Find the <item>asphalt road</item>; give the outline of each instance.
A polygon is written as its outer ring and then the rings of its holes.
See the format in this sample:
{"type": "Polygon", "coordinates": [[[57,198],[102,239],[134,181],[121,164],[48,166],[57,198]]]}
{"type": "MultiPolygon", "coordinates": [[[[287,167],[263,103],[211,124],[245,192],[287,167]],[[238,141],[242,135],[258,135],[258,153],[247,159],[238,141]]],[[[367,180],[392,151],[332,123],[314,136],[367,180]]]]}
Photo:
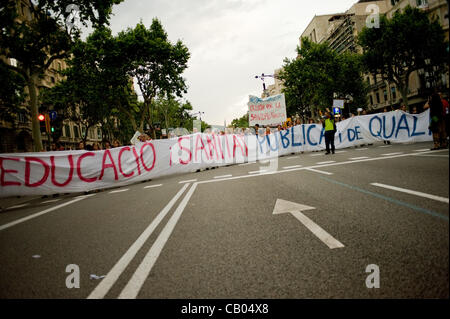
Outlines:
{"type": "Polygon", "coordinates": [[[20,207],[9,207],[0,213],[0,298],[290,298],[449,298],[449,150],[429,151],[431,143],[389,145],[378,144],[342,150],[331,156],[320,152],[289,155],[272,162],[229,166],[196,173],[168,177],[87,195],[79,194],[54,198],[32,198],[20,207]],[[67,288],[66,279],[74,274],[65,271],[70,264],[78,265],[80,272],[80,288],[67,288]],[[377,265],[379,270],[379,288],[367,288],[367,265],[377,265]],[[330,249],[329,242],[339,245],[330,249]]]}

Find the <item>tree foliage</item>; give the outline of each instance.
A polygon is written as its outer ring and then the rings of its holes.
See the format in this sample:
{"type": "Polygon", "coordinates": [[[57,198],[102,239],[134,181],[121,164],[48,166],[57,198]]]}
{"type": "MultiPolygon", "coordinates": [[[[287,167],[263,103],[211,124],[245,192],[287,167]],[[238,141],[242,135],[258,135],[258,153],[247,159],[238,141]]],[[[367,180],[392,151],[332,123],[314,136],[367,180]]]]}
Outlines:
{"type": "Polygon", "coordinates": [[[284,81],[284,92],[286,97],[287,113],[293,115],[297,113],[302,116],[313,116],[319,111],[327,108],[331,108],[333,98],[336,94],[339,97],[346,97],[352,100],[360,107],[366,107],[366,88],[361,75],[362,71],[361,67],[360,58],[357,54],[349,53],[338,54],[329,47],[327,43],[317,44],[303,37],[301,47],[297,47],[298,57],[292,60],[286,59],[283,70],[280,74],[280,79],[284,81]]]}
{"type": "Polygon", "coordinates": [[[430,65],[441,70],[437,74],[441,73],[444,67],[447,62],[448,54],[446,50],[448,45],[445,40],[444,32],[437,19],[430,20],[427,13],[417,8],[412,8],[408,5],[403,12],[399,11],[395,12],[391,20],[383,15],[380,20],[380,28],[364,28],[358,37],[358,41],[364,50],[363,59],[365,70],[373,74],[378,74],[382,76],[384,80],[395,83],[401,94],[404,103],[408,106],[408,99],[409,77],[412,72],[419,69],[426,68],[430,65]]]}
{"type": "Polygon", "coordinates": [[[138,111],[139,122],[138,129],[142,131],[146,122],[153,130],[153,117],[154,105],[153,100],[159,95],[168,97],[174,95],[180,97],[187,91],[185,80],[182,76],[183,71],[187,68],[187,62],[190,56],[188,49],[180,40],[173,44],[168,40],[168,36],[163,27],[158,19],[153,19],[151,26],[147,29],[143,23],[138,23],[134,29],[129,28],[118,35],[118,40],[121,44],[122,52],[122,56],[127,66],[127,72],[131,77],[135,78],[142,94],[144,102],[144,108],[138,111]]]}
{"type": "Polygon", "coordinates": [[[42,150],[42,145],[39,124],[37,117],[38,109],[38,86],[40,79],[55,59],[61,59],[69,56],[72,43],[79,35],[79,25],[65,22],[72,21],[73,13],[68,7],[77,9],[79,22],[85,25],[90,21],[94,27],[99,27],[107,23],[112,10],[112,6],[121,2],[123,0],[104,0],[100,1],[76,0],[28,0],[26,6],[22,6],[22,2],[10,0],[0,2],[0,54],[6,57],[5,61],[1,60],[5,67],[22,76],[28,89],[29,97],[29,109],[31,114],[33,143],[35,152],[42,150]],[[18,61],[16,66],[6,63],[11,57],[18,61]]]}

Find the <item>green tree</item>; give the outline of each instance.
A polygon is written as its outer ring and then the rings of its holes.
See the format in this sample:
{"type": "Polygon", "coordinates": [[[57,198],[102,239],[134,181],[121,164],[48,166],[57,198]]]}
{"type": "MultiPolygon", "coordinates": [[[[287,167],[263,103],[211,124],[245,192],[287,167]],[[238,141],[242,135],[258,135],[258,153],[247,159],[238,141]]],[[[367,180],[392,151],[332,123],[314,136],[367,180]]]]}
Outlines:
{"type": "Polygon", "coordinates": [[[367,89],[362,77],[362,68],[361,59],[359,55],[352,53],[347,53],[339,54],[334,51],[325,43],[317,44],[303,37],[301,48],[297,48],[298,53],[298,57],[292,60],[286,59],[283,70],[280,74],[280,79],[284,81],[284,92],[286,97],[287,111],[288,115],[297,113],[303,116],[316,116],[318,112],[331,107],[334,95],[351,98],[359,107],[366,107],[366,97],[367,89]]]}
{"type": "Polygon", "coordinates": [[[136,79],[144,101],[144,108],[138,111],[138,115],[139,121],[138,130],[143,131],[145,122],[149,124],[155,138],[155,133],[153,129],[154,99],[159,95],[163,95],[168,96],[173,95],[181,97],[182,93],[186,93],[186,86],[184,78],[181,75],[187,67],[187,62],[190,56],[188,50],[179,39],[174,45],[168,39],[167,33],[164,30],[159,20],[153,19],[151,26],[148,30],[142,23],[138,23],[134,29],[129,28],[125,31],[119,33],[118,38],[122,43],[124,50],[122,54],[123,59],[126,59],[129,75],[136,79]]]}
{"type": "Polygon", "coordinates": [[[231,123],[231,124],[233,127],[234,128],[248,128],[249,126],[249,116],[247,112],[246,114],[239,118],[233,119],[231,123]]]}
{"type": "Polygon", "coordinates": [[[430,20],[427,13],[417,8],[412,8],[408,5],[403,12],[399,11],[395,12],[391,20],[384,16],[380,18],[380,28],[364,28],[358,37],[358,41],[364,50],[363,61],[367,72],[381,75],[383,79],[396,85],[402,97],[403,102],[408,107],[408,99],[409,77],[412,72],[427,67],[426,61],[429,60],[429,64],[441,70],[444,68],[448,57],[447,49],[448,45],[445,40],[444,32],[437,19],[430,20]]]}
{"type": "Polygon", "coordinates": [[[24,102],[26,96],[24,90],[25,83],[23,77],[19,74],[12,71],[3,64],[0,63],[0,78],[2,79],[2,83],[0,86],[0,119],[10,122],[13,122],[20,109],[20,105],[24,102]]]}
{"type": "Polygon", "coordinates": [[[16,66],[9,64],[5,61],[0,60],[6,67],[22,76],[28,89],[29,99],[29,109],[31,114],[32,124],[33,147],[35,151],[42,151],[42,145],[39,122],[37,118],[38,108],[38,89],[39,79],[50,66],[55,59],[61,59],[69,56],[73,39],[79,37],[79,27],[75,24],[66,23],[66,21],[74,22],[74,13],[67,8],[78,8],[79,20],[84,26],[91,22],[94,28],[106,24],[111,13],[113,5],[121,2],[122,0],[91,1],[85,0],[39,0],[35,1],[29,0],[27,7],[21,7],[22,1],[3,1],[0,5],[0,50],[0,55],[4,55],[8,59],[13,58],[18,61],[16,66]],[[18,11],[24,9],[24,17],[19,16],[18,11]]]}

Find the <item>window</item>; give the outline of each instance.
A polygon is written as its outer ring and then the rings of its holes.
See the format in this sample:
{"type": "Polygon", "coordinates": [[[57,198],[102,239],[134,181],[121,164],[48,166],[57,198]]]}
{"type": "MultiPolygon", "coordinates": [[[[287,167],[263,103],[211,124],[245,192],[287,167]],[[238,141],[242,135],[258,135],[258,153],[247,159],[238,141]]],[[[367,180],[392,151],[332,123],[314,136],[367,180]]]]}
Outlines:
{"type": "Polygon", "coordinates": [[[428,5],[428,0],[416,0],[416,5],[419,7],[427,7],[428,5]]]}
{"type": "Polygon", "coordinates": [[[69,137],[69,138],[71,137],[70,130],[70,129],[69,125],[65,125],[64,128],[65,137],[69,137]]]}
{"type": "Polygon", "coordinates": [[[376,92],[376,99],[378,105],[380,102],[380,97],[379,92],[376,92]]]}
{"type": "Polygon", "coordinates": [[[26,114],[22,112],[21,112],[19,113],[18,114],[18,119],[19,123],[24,124],[26,124],[28,119],[26,114]]]}
{"type": "Polygon", "coordinates": [[[385,101],[389,100],[388,99],[388,96],[386,88],[383,92],[384,100],[385,101]]]}
{"type": "Polygon", "coordinates": [[[101,130],[100,128],[97,128],[97,131],[98,139],[102,139],[102,135],[101,130]]]}
{"type": "Polygon", "coordinates": [[[61,71],[62,67],[61,68],[61,63],[59,62],[57,63],[58,67],[58,71],[61,71]]]}
{"type": "Polygon", "coordinates": [[[79,138],[80,137],[79,134],[79,127],[75,125],[73,126],[74,132],[74,136],[75,138],[79,138]]]}
{"type": "Polygon", "coordinates": [[[396,88],[394,87],[391,88],[392,96],[393,100],[395,101],[397,97],[396,96],[396,88]]]}
{"type": "Polygon", "coordinates": [[[55,78],[52,76],[50,76],[50,82],[54,84],[55,82],[55,78]]]}
{"type": "Polygon", "coordinates": [[[370,104],[373,105],[373,97],[370,93],[369,97],[370,99],[370,104]]]}
{"type": "Polygon", "coordinates": [[[367,80],[368,85],[372,84],[370,82],[370,75],[369,77],[368,75],[367,80]]]}

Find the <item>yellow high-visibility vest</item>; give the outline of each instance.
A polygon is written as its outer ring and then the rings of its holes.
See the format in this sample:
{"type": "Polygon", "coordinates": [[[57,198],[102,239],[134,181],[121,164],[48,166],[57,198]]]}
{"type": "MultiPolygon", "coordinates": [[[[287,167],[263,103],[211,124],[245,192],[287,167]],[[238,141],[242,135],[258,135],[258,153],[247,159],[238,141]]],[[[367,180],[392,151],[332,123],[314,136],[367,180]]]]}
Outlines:
{"type": "Polygon", "coordinates": [[[325,131],[333,131],[334,129],[334,122],[330,119],[326,119],[325,122],[325,131]]]}

